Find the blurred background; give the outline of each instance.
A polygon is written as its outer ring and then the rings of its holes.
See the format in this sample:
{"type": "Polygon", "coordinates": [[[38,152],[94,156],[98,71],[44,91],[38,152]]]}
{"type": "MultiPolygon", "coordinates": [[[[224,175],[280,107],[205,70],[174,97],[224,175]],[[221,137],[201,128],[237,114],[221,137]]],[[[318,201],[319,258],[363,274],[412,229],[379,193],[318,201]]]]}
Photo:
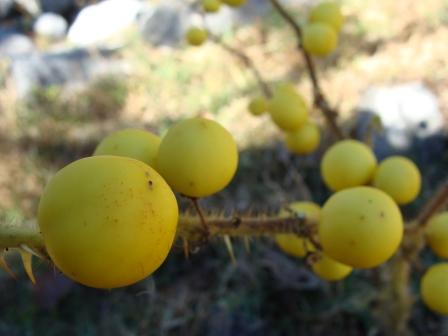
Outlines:
{"type": "MultiPolygon", "coordinates": [[[[204,23],[193,1],[84,0],[0,0],[0,221],[5,223],[34,221],[40,193],[46,182],[59,169],[73,160],[91,155],[98,141],[112,131],[127,127],[143,128],[162,135],[170,125],[182,118],[200,115],[212,118],[223,124],[236,138],[241,154],[237,175],[229,187],[220,193],[200,202],[207,210],[274,211],[286,203],[306,197],[306,183],[314,201],[322,204],[329,195],[319,176],[319,160],[329,142],[324,123],[318,111],[312,111],[311,117],[322,125],[325,139],[316,154],[298,157],[287,152],[281,134],[267,117],[255,118],[246,111],[249,98],[260,93],[251,72],[236,58],[216,43],[210,42],[199,48],[187,47],[182,37],[187,27],[204,23]]],[[[222,240],[213,241],[186,259],[177,243],[166,262],[153,276],[131,287],[109,291],[93,290],[73,283],[45,263],[35,260],[37,282],[35,286],[26,278],[16,255],[7,256],[18,276],[15,280],[0,270],[0,335],[356,335],[389,335],[379,324],[378,288],[375,284],[376,272],[356,271],[341,283],[330,284],[317,279],[301,261],[282,254],[269,237],[252,240],[249,251],[238,241],[233,241],[237,262],[232,264],[222,240]]],[[[423,172],[423,190],[417,201],[403,208],[405,218],[411,218],[448,175],[445,126],[448,113],[448,0],[340,0],[346,20],[336,52],[316,62],[323,89],[329,99],[340,111],[340,118],[346,130],[362,138],[378,115],[383,123],[376,127],[372,145],[379,159],[397,152],[409,155],[423,172]]],[[[248,54],[269,84],[291,80],[311,104],[311,87],[293,34],[266,0],[251,0],[241,9],[224,8],[217,14],[205,15],[206,26],[231,46],[248,54]]],[[[448,335],[448,320],[432,314],[417,299],[410,326],[417,335],[448,335]]],[[[304,22],[309,8],[319,0],[283,0],[299,22],[304,22]]],[[[423,256],[424,263],[433,261],[429,252],[423,256]]]]}

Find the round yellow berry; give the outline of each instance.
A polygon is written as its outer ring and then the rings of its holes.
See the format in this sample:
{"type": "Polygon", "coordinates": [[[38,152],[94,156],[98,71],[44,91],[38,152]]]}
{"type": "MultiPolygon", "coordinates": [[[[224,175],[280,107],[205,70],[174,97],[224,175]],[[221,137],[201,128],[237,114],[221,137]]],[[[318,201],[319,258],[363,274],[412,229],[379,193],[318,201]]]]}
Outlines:
{"type": "Polygon", "coordinates": [[[300,128],[307,121],[308,115],[308,108],[304,99],[300,94],[288,87],[279,87],[274,92],[274,94],[268,105],[268,110],[274,123],[281,129],[287,131],[294,131],[300,128]]]}
{"type": "Polygon", "coordinates": [[[448,315],[448,263],[439,263],[430,267],[423,276],[421,282],[421,286],[420,290],[423,301],[429,309],[437,313],[444,315],[448,315]]]}
{"type": "Polygon", "coordinates": [[[130,285],[146,277],[156,270],[166,258],[174,240],[178,218],[177,201],[171,189],[159,174],[149,166],[138,160],[115,156],[93,156],[76,161],[63,168],[50,180],[41,197],[38,212],[38,221],[47,251],[54,263],[66,276],[86,286],[108,289],[130,285]]]}
{"type": "Polygon", "coordinates": [[[186,40],[190,45],[195,46],[199,46],[203,44],[207,39],[208,35],[208,33],[206,30],[195,27],[193,27],[188,29],[185,36],[186,40]]]}
{"type": "Polygon", "coordinates": [[[339,32],[342,26],[344,19],[339,5],[333,2],[322,2],[316,6],[312,9],[309,15],[309,22],[318,22],[327,24],[331,26],[337,32],[339,32]]]}
{"type": "Polygon", "coordinates": [[[321,278],[327,281],[338,281],[343,279],[349,275],[352,271],[352,267],[348,266],[337,261],[331,258],[324,254],[322,254],[317,262],[313,263],[312,266],[313,271],[321,278]]]}
{"type": "Polygon", "coordinates": [[[247,0],[221,0],[221,2],[231,7],[240,7],[246,4],[247,0]]]}
{"type": "Polygon", "coordinates": [[[117,131],[110,134],[101,141],[96,148],[93,154],[94,156],[103,155],[110,155],[130,157],[141,161],[155,168],[155,160],[161,139],[158,136],[146,131],[138,129],[125,129],[123,130],[117,131]]]}
{"type": "Polygon", "coordinates": [[[338,142],[330,147],[325,153],[321,162],[321,175],[326,185],[333,191],[338,191],[343,189],[361,185],[368,183],[372,178],[377,165],[376,159],[371,149],[362,142],[354,140],[344,140],[338,142]]]}
{"type": "Polygon", "coordinates": [[[448,259],[448,212],[444,212],[434,216],[429,220],[426,231],[426,238],[430,248],[437,256],[441,258],[448,259]]]}
{"type": "Polygon", "coordinates": [[[254,98],[249,102],[248,109],[249,111],[252,115],[257,116],[261,115],[265,113],[267,109],[267,101],[265,97],[263,96],[258,96],[254,98]]]}
{"type": "Polygon", "coordinates": [[[320,141],[320,132],[318,127],[315,123],[307,122],[297,130],[292,132],[287,132],[285,135],[285,140],[288,150],[294,153],[299,154],[307,154],[311,153],[316,150],[319,145],[320,141]]]}
{"type": "Polygon", "coordinates": [[[329,25],[324,23],[317,22],[311,23],[305,26],[303,30],[303,46],[306,51],[313,55],[320,56],[325,56],[329,54],[336,48],[338,41],[338,36],[334,29],[329,25]]]}
{"type": "Polygon", "coordinates": [[[202,0],[202,7],[204,11],[210,13],[214,13],[219,11],[221,5],[221,1],[219,0],[202,0]]]}
{"type": "Polygon", "coordinates": [[[398,156],[394,156],[386,159],[380,163],[375,173],[373,180],[373,186],[382,190],[390,195],[398,204],[403,205],[412,202],[418,195],[421,189],[421,176],[418,167],[410,160],[405,157],[398,156]]]}
{"type": "MultiPolygon", "coordinates": [[[[304,257],[308,251],[315,251],[313,244],[306,239],[300,237],[295,234],[284,233],[286,234],[275,234],[275,240],[281,250],[290,255],[296,257],[304,257]]],[[[295,216],[301,214],[313,221],[318,225],[320,218],[320,206],[312,202],[295,202],[290,204],[280,212],[279,217],[285,218],[295,216]]]]}
{"type": "Polygon", "coordinates": [[[402,239],[403,231],[403,222],[400,210],[391,197],[380,190],[370,187],[356,187],[336,192],[322,207],[321,220],[319,227],[319,237],[325,254],[339,262],[357,268],[369,268],[377,266],[390,258],[396,251],[402,239]]]}
{"type": "Polygon", "coordinates": [[[192,197],[204,197],[215,193],[226,187],[233,177],[236,171],[238,162],[238,151],[234,138],[226,129],[216,122],[208,119],[197,117],[182,121],[171,127],[161,141],[157,157],[157,169],[173,189],[182,194],[192,197]]]}

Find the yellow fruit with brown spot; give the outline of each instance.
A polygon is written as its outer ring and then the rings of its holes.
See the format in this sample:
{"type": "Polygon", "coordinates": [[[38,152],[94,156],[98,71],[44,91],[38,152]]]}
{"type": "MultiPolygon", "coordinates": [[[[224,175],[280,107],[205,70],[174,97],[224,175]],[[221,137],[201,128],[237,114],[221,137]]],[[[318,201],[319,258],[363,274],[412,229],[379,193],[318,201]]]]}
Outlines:
{"type": "Polygon", "coordinates": [[[175,236],[178,218],[178,208],[176,198],[168,185],[154,169],[140,161],[124,157],[112,156],[93,156],[76,161],[58,171],[48,183],[41,197],[38,212],[38,223],[48,253],[54,263],[67,277],[87,286],[108,289],[130,285],[145,278],[156,270],[166,258],[171,248],[175,236]]]}
{"type": "Polygon", "coordinates": [[[370,187],[356,187],[340,191],[332,195],[323,206],[321,214],[321,221],[319,227],[319,240],[322,245],[325,254],[339,262],[355,268],[370,268],[375,267],[386,261],[396,252],[402,239],[404,229],[402,216],[399,208],[390,196],[380,190],[370,187]]]}

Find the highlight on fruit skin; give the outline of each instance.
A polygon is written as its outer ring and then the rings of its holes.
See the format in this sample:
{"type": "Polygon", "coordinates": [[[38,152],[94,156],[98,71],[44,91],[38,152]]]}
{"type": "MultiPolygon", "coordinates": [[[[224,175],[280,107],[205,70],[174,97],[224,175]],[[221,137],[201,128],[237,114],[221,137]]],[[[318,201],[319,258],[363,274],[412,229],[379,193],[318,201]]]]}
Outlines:
{"type": "Polygon", "coordinates": [[[314,123],[310,122],[307,122],[297,130],[292,132],[287,132],[285,135],[285,142],[287,147],[290,152],[298,154],[309,154],[315,151],[318,147],[320,143],[320,131],[318,126],[314,123]]]}
{"type": "Polygon", "coordinates": [[[221,2],[231,7],[236,7],[234,8],[240,7],[246,4],[247,2],[247,0],[221,0],[221,2]]]}
{"type": "Polygon", "coordinates": [[[248,105],[248,109],[251,114],[255,116],[259,116],[263,114],[267,111],[267,103],[268,105],[267,99],[263,96],[258,96],[251,99],[248,105]]]}
{"type": "Polygon", "coordinates": [[[205,43],[208,37],[208,33],[207,30],[196,27],[192,27],[187,30],[187,31],[185,35],[186,40],[189,45],[194,46],[200,46],[205,43]]]}
{"type": "Polygon", "coordinates": [[[379,165],[375,173],[373,180],[373,186],[384,191],[392,197],[398,204],[403,205],[407,204],[415,200],[419,194],[421,189],[421,175],[419,169],[412,161],[405,157],[401,156],[392,156],[382,161],[379,165]]]}
{"type": "MultiPolygon", "coordinates": [[[[277,244],[283,252],[289,255],[300,258],[305,257],[306,253],[315,250],[314,246],[308,239],[300,237],[295,234],[286,233],[284,234],[276,234],[274,238],[277,244]]],[[[314,221],[318,224],[320,220],[320,207],[318,204],[311,202],[300,201],[298,202],[294,202],[290,204],[284,209],[280,210],[279,216],[285,218],[301,214],[314,221]]]]}
{"type": "Polygon", "coordinates": [[[202,0],[202,7],[205,12],[209,13],[213,13],[218,12],[221,6],[221,1],[219,0],[202,0]]]}
{"type": "Polygon", "coordinates": [[[161,265],[170,251],[176,232],[178,217],[178,208],[176,199],[170,187],[154,169],[140,161],[124,157],[112,156],[94,156],[78,160],[66,166],[57,172],[48,183],[41,196],[38,211],[38,222],[47,252],[58,269],[69,278],[84,285],[96,288],[108,289],[130,285],[147,277],[161,265]]]}
{"type": "Polygon", "coordinates": [[[323,2],[319,4],[312,9],[309,14],[308,21],[311,22],[318,22],[327,24],[331,26],[337,34],[340,31],[344,22],[344,18],[342,14],[340,6],[337,3],[328,1],[329,2],[323,2]]]}
{"type": "Polygon", "coordinates": [[[303,97],[294,89],[290,86],[285,85],[281,86],[277,86],[274,90],[273,96],[268,104],[268,111],[274,123],[281,129],[285,131],[294,131],[298,129],[303,125],[304,125],[308,118],[308,107],[303,97]]]}
{"type": "Polygon", "coordinates": [[[426,271],[421,280],[420,289],[421,296],[424,303],[429,309],[436,313],[443,315],[448,315],[448,263],[444,262],[445,263],[439,263],[432,266],[426,271]]]}
{"type": "Polygon", "coordinates": [[[377,166],[377,161],[375,155],[369,147],[360,141],[354,140],[343,140],[334,144],[325,152],[320,165],[321,175],[327,187],[333,191],[338,191],[347,188],[363,185],[369,183],[372,179],[377,166]]]}
{"type": "Polygon", "coordinates": [[[428,244],[431,249],[439,258],[448,259],[448,212],[446,211],[433,216],[430,220],[427,225],[426,230],[426,240],[428,244]]]}
{"type": "Polygon", "coordinates": [[[322,208],[319,230],[319,240],[326,255],[346,265],[356,268],[370,268],[378,266],[388,260],[397,250],[402,239],[404,228],[401,212],[397,205],[389,195],[375,188],[362,186],[343,190],[332,195],[327,201],[322,208]]]}
{"type": "Polygon", "coordinates": [[[320,259],[316,262],[312,264],[312,271],[322,279],[328,281],[339,281],[345,278],[352,272],[353,268],[347,265],[341,263],[331,258],[324,254],[320,254],[320,259]]]}
{"type": "Polygon", "coordinates": [[[329,25],[324,23],[318,22],[313,22],[315,23],[310,23],[304,26],[303,31],[303,47],[306,51],[312,55],[319,56],[326,56],[333,52],[336,48],[338,43],[338,36],[334,29],[329,25]]]}
{"type": "Polygon", "coordinates": [[[225,188],[232,179],[236,171],[238,163],[238,151],[236,143],[233,137],[225,128],[215,121],[200,117],[196,117],[181,121],[171,127],[163,138],[157,156],[157,170],[174,190],[186,196],[195,197],[202,197],[211,195],[225,188]]]}
{"type": "Polygon", "coordinates": [[[155,160],[159,146],[161,141],[160,137],[150,132],[140,129],[124,129],[112,133],[105,137],[97,146],[93,154],[94,156],[103,155],[111,155],[122,156],[137,159],[155,168],[155,160]]]}

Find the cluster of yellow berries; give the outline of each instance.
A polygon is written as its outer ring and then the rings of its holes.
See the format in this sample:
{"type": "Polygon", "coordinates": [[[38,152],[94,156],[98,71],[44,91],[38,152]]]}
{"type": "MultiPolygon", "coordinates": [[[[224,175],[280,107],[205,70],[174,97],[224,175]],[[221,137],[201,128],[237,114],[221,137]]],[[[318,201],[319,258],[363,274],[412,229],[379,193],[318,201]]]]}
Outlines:
{"type": "Polygon", "coordinates": [[[146,277],[159,267],[168,255],[175,237],[178,220],[178,204],[172,190],[189,197],[202,197],[218,192],[230,182],[237,169],[238,151],[232,135],[217,122],[203,118],[191,118],[180,122],[171,127],[162,139],[146,130],[128,129],[112,133],[99,144],[92,156],[75,161],[62,169],[50,180],[41,197],[38,212],[38,221],[48,254],[59,269],[68,277],[85,285],[98,288],[113,288],[129,285],[146,277]]]}
{"type": "Polygon", "coordinates": [[[274,88],[272,97],[268,99],[263,96],[258,96],[254,98],[249,102],[248,109],[251,114],[255,116],[260,116],[268,112],[272,120],[284,133],[284,141],[289,151],[298,154],[308,154],[316,150],[320,143],[320,130],[316,123],[309,120],[309,109],[305,100],[292,84],[288,83],[283,83],[278,85],[274,88]]]}
{"type": "MultiPolygon", "coordinates": [[[[324,182],[334,193],[318,212],[319,206],[314,204],[312,213],[301,204],[293,205],[295,211],[301,211],[304,216],[309,216],[312,221],[316,222],[318,227],[316,240],[322,245],[322,259],[326,266],[319,266],[320,272],[315,272],[326,280],[340,280],[349,274],[352,268],[372,268],[384,263],[395,253],[401,242],[404,228],[402,216],[398,205],[406,204],[414,200],[420,192],[421,182],[420,172],[414,163],[405,157],[395,156],[384,160],[378,165],[374,154],[368,146],[356,140],[343,140],[334,144],[325,152],[321,162],[321,174],[324,182]]],[[[280,245],[283,249],[287,238],[293,248],[284,250],[294,255],[305,256],[303,239],[292,235],[282,235],[280,245]]],[[[313,252],[314,248],[307,251],[313,252]]]]}
{"type": "MultiPolygon", "coordinates": [[[[206,13],[217,13],[220,9],[222,4],[235,8],[240,7],[246,4],[247,0],[202,0],[201,4],[202,10],[206,13]]],[[[201,28],[197,27],[190,27],[185,34],[185,39],[188,44],[192,46],[200,46],[205,43],[208,37],[208,33],[206,29],[201,28]]]]}

